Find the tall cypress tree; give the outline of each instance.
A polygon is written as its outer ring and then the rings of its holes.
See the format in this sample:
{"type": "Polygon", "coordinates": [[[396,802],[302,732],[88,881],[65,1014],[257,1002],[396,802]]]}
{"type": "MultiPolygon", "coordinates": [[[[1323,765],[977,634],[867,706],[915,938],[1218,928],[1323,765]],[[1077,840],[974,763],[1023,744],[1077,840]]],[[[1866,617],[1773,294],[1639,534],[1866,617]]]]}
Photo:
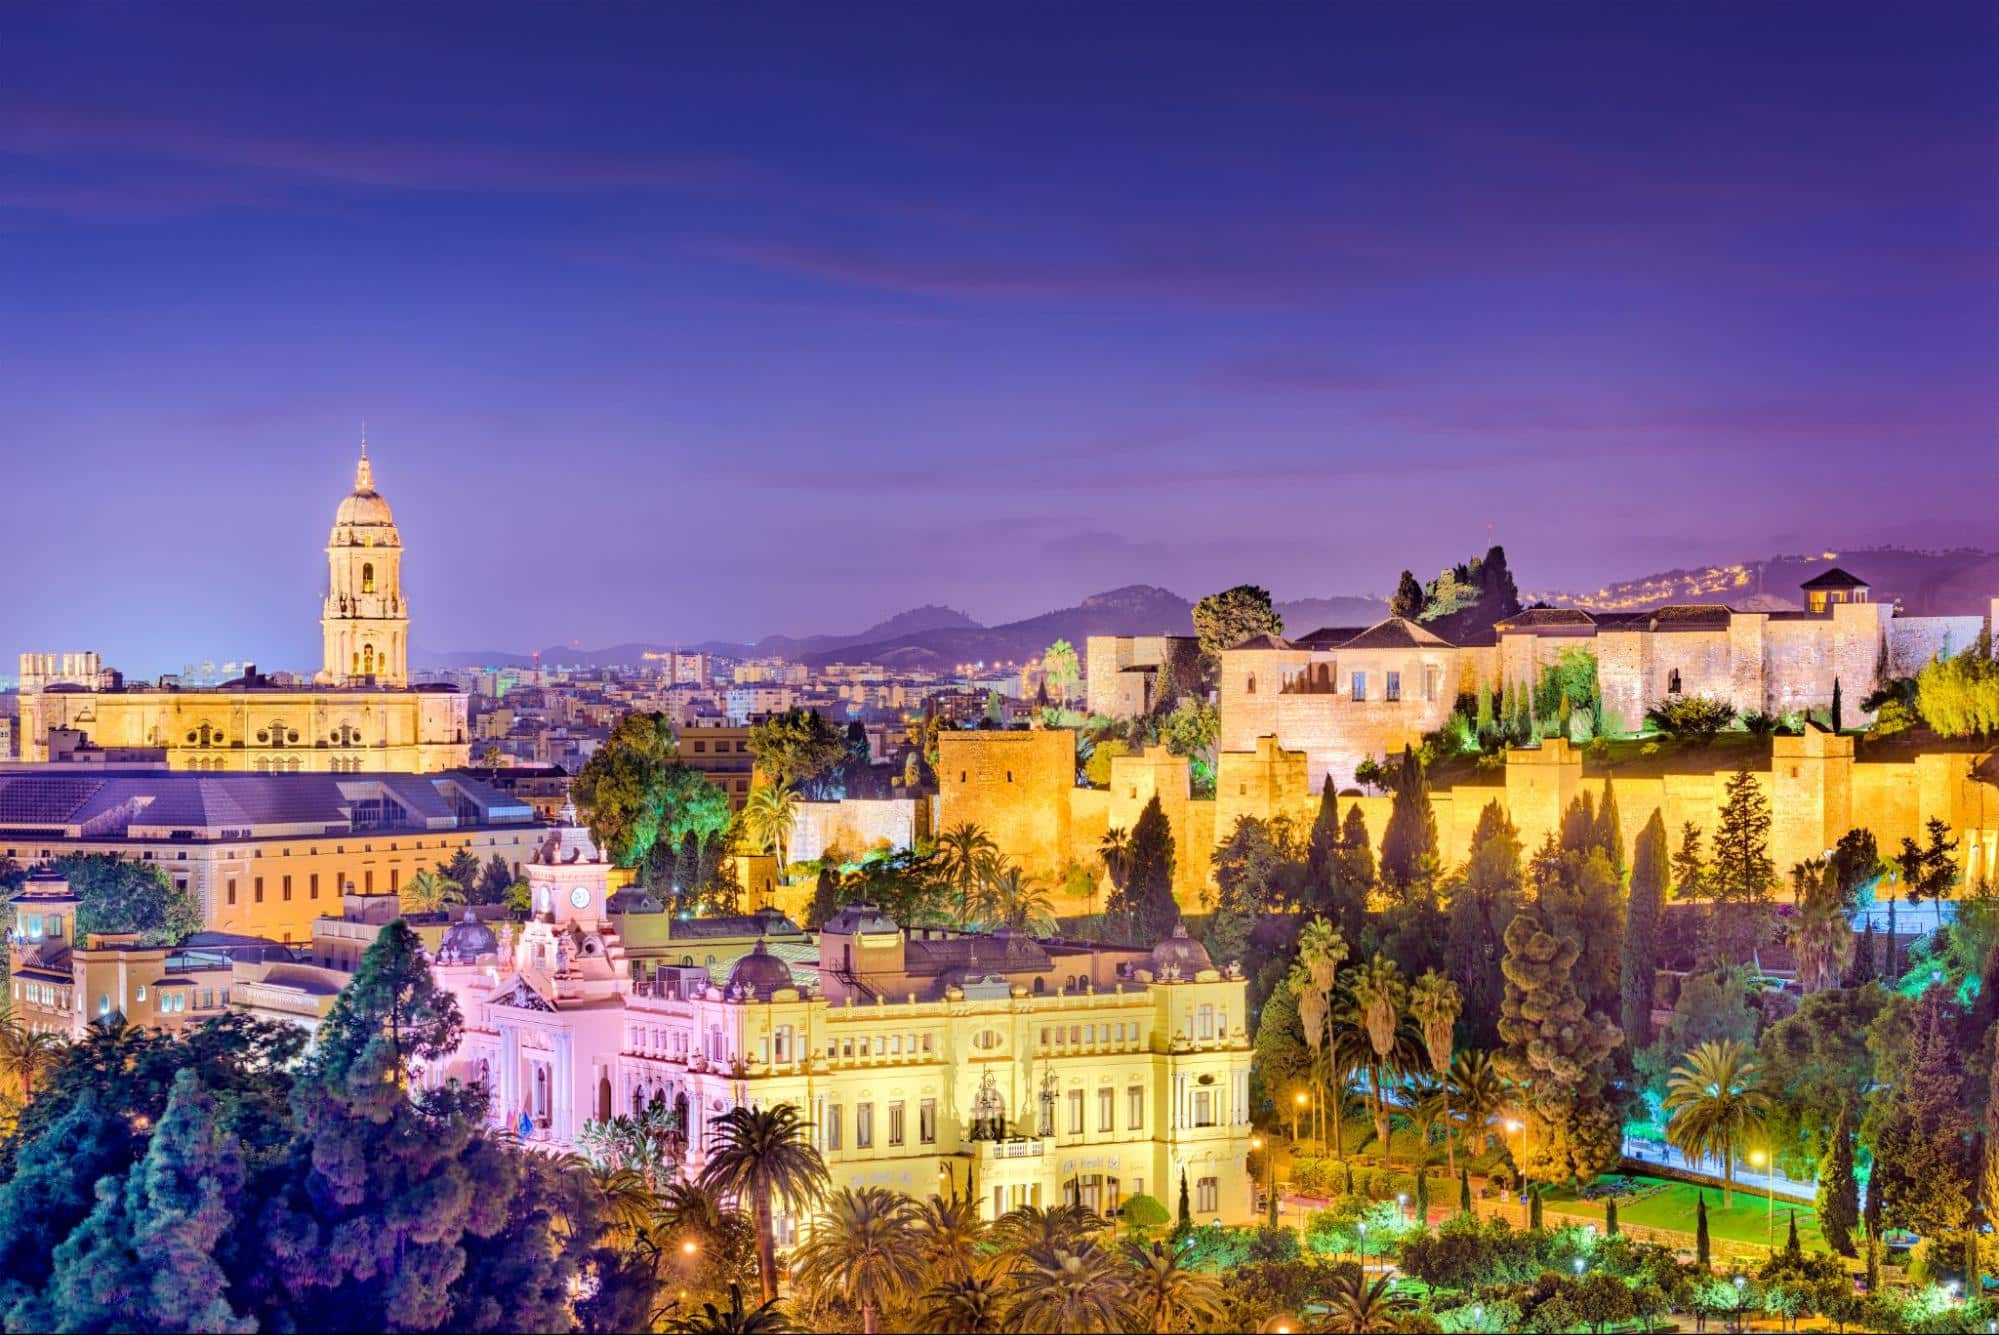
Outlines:
{"type": "Polygon", "coordinates": [[[1113,911],[1122,913],[1128,926],[1128,939],[1136,945],[1153,945],[1168,938],[1181,915],[1173,893],[1175,841],[1156,793],[1147,803],[1131,832],[1125,883],[1112,899],[1113,911]]]}
{"type": "Polygon", "coordinates": [[[1358,942],[1367,921],[1367,903],[1376,881],[1374,856],[1369,834],[1359,803],[1351,803],[1342,820],[1333,905],[1333,920],[1345,941],[1358,942]]]}
{"type": "Polygon", "coordinates": [[[1473,1215],[1473,1207],[1468,1168],[1461,1166],[1459,1170],[1459,1211],[1461,1215],[1468,1216],[1473,1215]]]}
{"type": "Polygon", "coordinates": [[[1711,1247],[1708,1218],[1705,1202],[1704,1192],[1698,1192],[1697,1197],[1696,1228],[1696,1262],[1704,1270],[1711,1266],[1711,1247]]]}
{"type": "Polygon", "coordinates": [[[1187,1174],[1184,1166],[1181,1171],[1179,1184],[1177,1230],[1183,1234],[1191,1230],[1193,1223],[1187,1174]]]}
{"type": "Polygon", "coordinates": [[[1609,860],[1619,880],[1624,878],[1626,867],[1620,817],[1613,780],[1606,778],[1603,801],[1598,805],[1593,843],[1609,860]]]}
{"type": "Polygon", "coordinates": [[[1329,772],[1323,779],[1318,806],[1309,835],[1306,852],[1305,893],[1306,907],[1323,912],[1333,911],[1336,900],[1335,890],[1341,830],[1336,790],[1329,772]]]}
{"type": "Polygon", "coordinates": [[[1497,799],[1482,808],[1461,877],[1451,886],[1446,929],[1446,969],[1464,996],[1459,1018],[1460,1035],[1467,1046],[1490,1049],[1498,1042],[1497,1021],[1504,995],[1504,931],[1519,907],[1522,882],[1520,839],[1497,799]]]}
{"type": "Polygon", "coordinates": [[[1769,802],[1756,778],[1745,766],[1726,783],[1725,800],[1715,830],[1711,870],[1712,892],[1716,902],[1723,959],[1753,955],[1767,931],[1771,892],[1777,878],[1769,850],[1771,818],[1769,802]]]}
{"type": "Polygon", "coordinates": [[[1857,1255],[1853,1236],[1860,1223],[1858,1184],[1854,1169],[1852,1112],[1849,1104],[1843,1101],[1831,1137],[1827,1152],[1822,1159],[1817,1201],[1821,1231],[1829,1246],[1840,1255],[1851,1257],[1857,1255]]]}
{"type": "Polygon", "coordinates": [[[1605,1198],[1605,1234],[1609,1237],[1619,1236],[1620,1231],[1617,1201],[1615,1196],[1610,1196],[1605,1198]]]}
{"type": "Polygon", "coordinates": [[[1390,815],[1382,840],[1380,876],[1384,889],[1399,895],[1407,892],[1416,881],[1434,867],[1437,853],[1437,828],[1425,768],[1410,747],[1406,746],[1396,777],[1390,815]]]}
{"type": "MultiPolygon", "coordinates": [[[[1629,1051],[1635,1052],[1650,1046],[1652,1039],[1652,1009],[1656,983],[1658,948],[1669,856],[1666,832],[1661,812],[1655,811],[1641,832],[1634,852],[1620,964],[1621,1021],[1629,1051]]],[[[1607,795],[1604,809],[1615,817],[1614,801],[1607,795]]]]}

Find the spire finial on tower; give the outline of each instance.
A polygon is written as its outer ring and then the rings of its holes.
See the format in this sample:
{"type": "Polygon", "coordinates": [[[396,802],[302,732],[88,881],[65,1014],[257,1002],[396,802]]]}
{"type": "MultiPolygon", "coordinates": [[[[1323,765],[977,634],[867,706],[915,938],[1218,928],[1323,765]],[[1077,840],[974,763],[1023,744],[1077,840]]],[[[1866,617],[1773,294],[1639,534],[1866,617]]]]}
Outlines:
{"type": "Polygon", "coordinates": [[[372,471],[367,450],[366,426],[364,421],[361,428],[360,447],[360,454],[356,475],[356,492],[372,491],[372,471]]]}

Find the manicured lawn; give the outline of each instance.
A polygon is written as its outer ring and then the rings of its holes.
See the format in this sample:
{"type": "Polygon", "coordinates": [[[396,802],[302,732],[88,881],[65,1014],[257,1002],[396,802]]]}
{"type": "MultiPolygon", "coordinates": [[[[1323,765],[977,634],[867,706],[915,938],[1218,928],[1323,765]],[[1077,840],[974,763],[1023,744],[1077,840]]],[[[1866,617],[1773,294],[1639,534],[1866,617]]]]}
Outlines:
{"type": "MultiPolygon", "coordinates": [[[[1759,1192],[1737,1189],[1732,1210],[1723,1211],[1721,1190],[1669,1182],[1664,1189],[1639,1200],[1619,1199],[1620,1224],[1679,1231],[1690,1235],[1694,1233],[1697,1195],[1706,1194],[1710,1234],[1714,1238],[1761,1245],[1766,1239],[1766,1198],[1759,1192]]],[[[1808,1249],[1824,1249],[1813,1208],[1780,1199],[1776,1200],[1773,1237],[1780,1248],[1786,1239],[1789,1210],[1796,1209],[1801,1244],[1808,1249]]],[[[1580,1200],[1564,1189],[1551,1190],[1543,1197],[1548,1209],[1600,1218],[1604,1212],[1602,1201],[1580,1200]]],[[[1659,1179],[1633,1177],[1633,1191],[1643,1190],[1657,1183],[1659,1179]]]]}

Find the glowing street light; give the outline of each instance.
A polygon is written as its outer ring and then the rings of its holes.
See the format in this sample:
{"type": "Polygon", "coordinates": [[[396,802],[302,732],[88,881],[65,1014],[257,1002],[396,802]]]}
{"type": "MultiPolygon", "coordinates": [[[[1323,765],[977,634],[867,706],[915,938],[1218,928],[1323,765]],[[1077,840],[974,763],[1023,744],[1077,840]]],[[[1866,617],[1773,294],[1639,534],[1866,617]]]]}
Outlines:
{"type": "MultiPolygon", "coordinates": [[[[1765,1173],[1766,1185],[1766,1248],[1774,1252],[1774,1165],[1765,1173]]],[[[1750,1161],[1753,1166],[1763,1169],[1768,1159],[1766,1152],[1760,1149],[1751,1152],[1750,1161]]]]}

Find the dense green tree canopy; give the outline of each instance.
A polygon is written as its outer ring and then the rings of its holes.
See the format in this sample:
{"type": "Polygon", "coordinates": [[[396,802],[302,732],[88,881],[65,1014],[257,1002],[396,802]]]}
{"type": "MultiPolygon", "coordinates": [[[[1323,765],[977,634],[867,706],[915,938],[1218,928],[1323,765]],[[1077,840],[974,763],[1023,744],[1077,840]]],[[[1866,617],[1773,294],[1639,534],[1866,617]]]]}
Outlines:
{"type": "Polygon", "coordinates": [[[1201,650],[1204,654],[1213,655],[1260,634],[1283,635],[1283,620],[1275,611],[1268,590],[1252,585],[1241,585],[1201,598],[1193,608],[1192,619],[1201,650]]]}
{"type": "Polygon", "coordinates": [[[172,945],[202,927],[201,911],[190,890],[176,889],[158,866],[101,853],[79,853],[57,858],[50,869],[64,878],[79,901],[76,913],[76,935],[80,938],[92,933],[138,933],[143,944],[172,945]]]}

